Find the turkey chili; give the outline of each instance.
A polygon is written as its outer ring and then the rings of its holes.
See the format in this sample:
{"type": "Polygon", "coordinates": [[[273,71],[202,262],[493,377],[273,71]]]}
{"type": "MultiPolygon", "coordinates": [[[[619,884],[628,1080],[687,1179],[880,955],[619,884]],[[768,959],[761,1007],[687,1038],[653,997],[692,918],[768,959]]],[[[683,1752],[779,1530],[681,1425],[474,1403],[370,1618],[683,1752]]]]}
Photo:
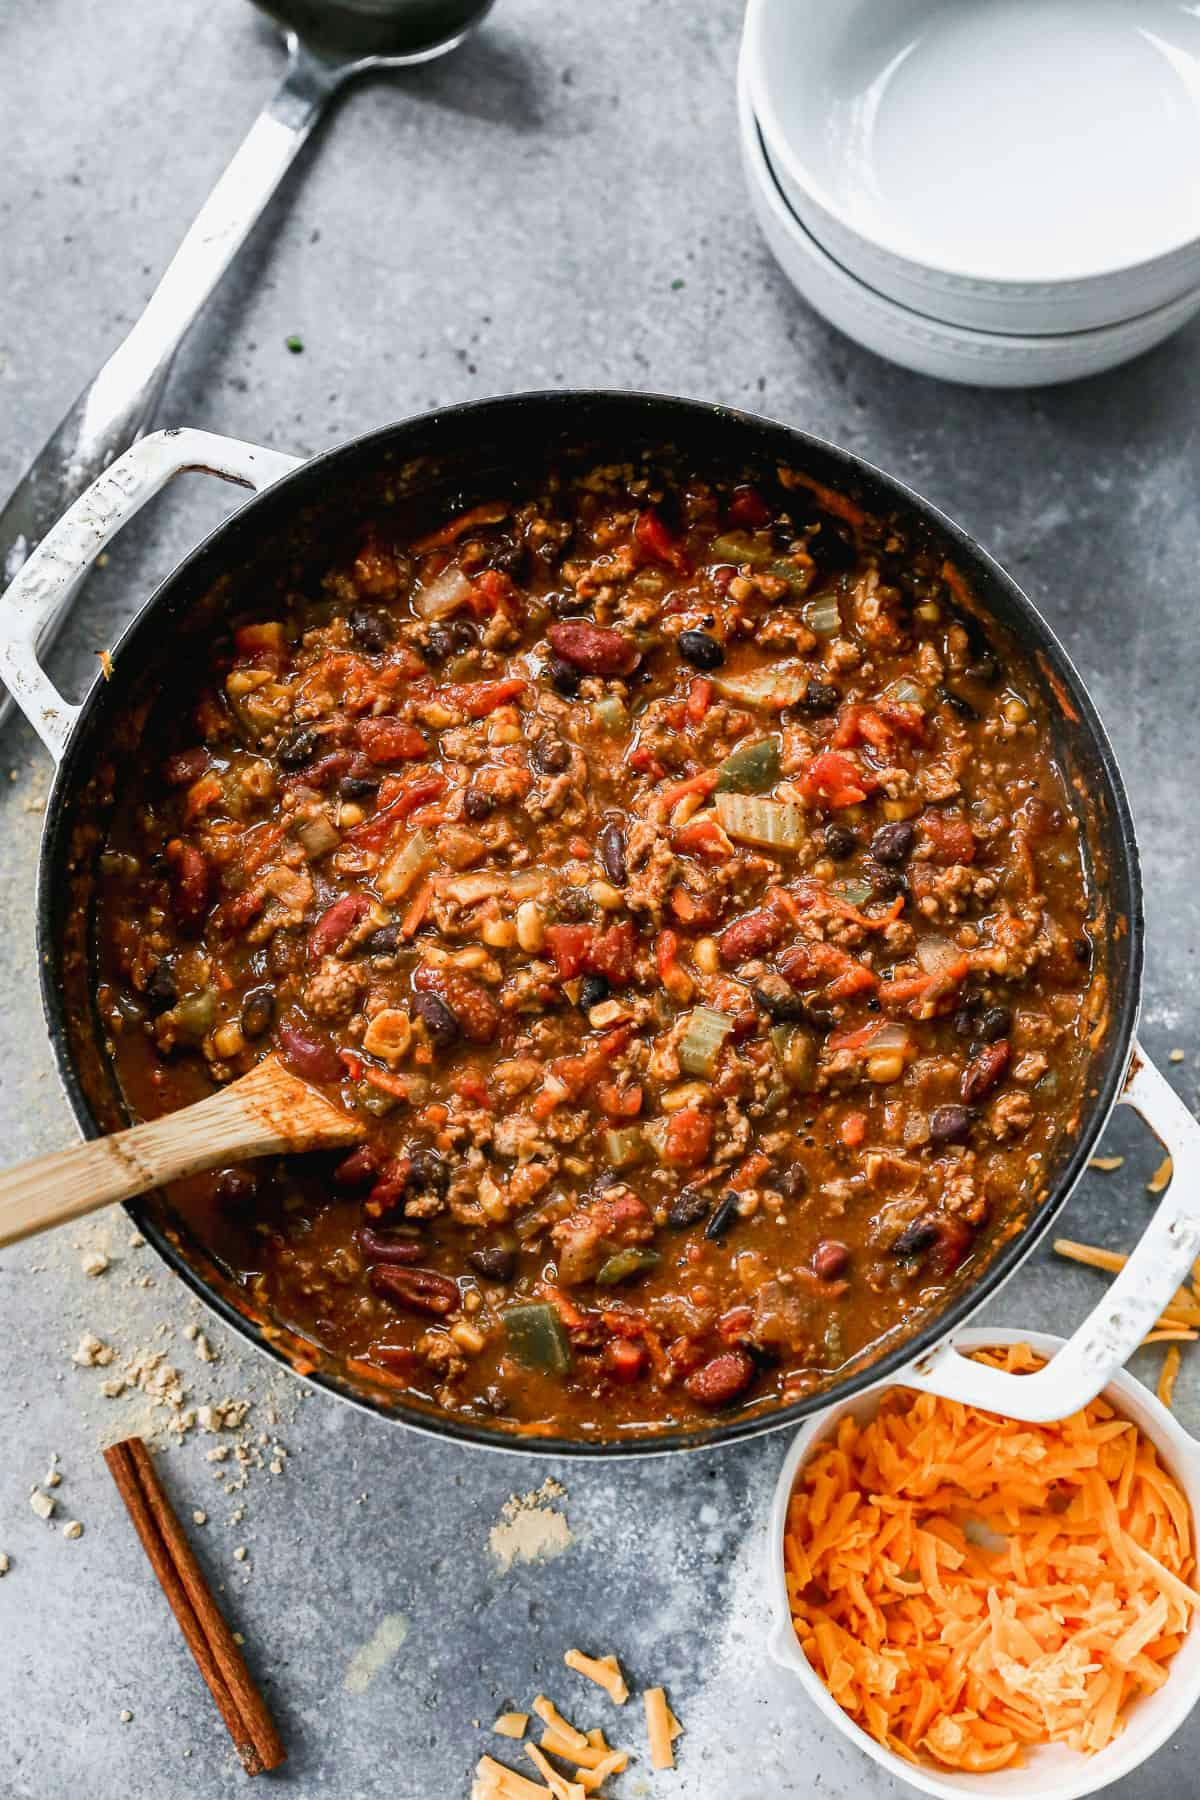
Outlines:
{"type": "Polygon", "coordinates": [[[263,1162],[185,1183],[172,1198],[194,1234],[238,1277],[249,1308],[434,1406],[571,1437],[617,1435],[800,1396],[937,1305],[1028,1214],[1081,1093],[1089,973],[1088,902],[1079,830],[1039,701],[1019,662],[985,637],[959,573],[847,499],[786,470],[757,485],[663,478],[632,464],[550,479],[538,494],[451,507],[419,538],[380,509],[319,583],[279,594],[217,638],[190,691],[150,713],[144,791],[120,795],[101,863],[98,1005],[128,1103],[146,1117],[196,1099],[271,1052],[364,1119],[369,1134],[353,1155],[263,1162]]]}

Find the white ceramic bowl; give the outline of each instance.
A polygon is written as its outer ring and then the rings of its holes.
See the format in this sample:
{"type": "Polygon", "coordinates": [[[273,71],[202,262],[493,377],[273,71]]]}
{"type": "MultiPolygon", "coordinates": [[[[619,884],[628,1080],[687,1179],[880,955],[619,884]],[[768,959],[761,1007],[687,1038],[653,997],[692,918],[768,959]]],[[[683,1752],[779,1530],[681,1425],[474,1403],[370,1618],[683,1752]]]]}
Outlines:
{"type": "MultiPolygon", "coordinates": [[[[774,1662],[795,1674],[824,1715],[864,1752],[896,1778],[925,1793],[953,1800],[1080,1800],[1137,1768],[1179,1728],[1200,1697],[1200,1629],[1195,1622],[1170,1665],[1169,1680],[1156,1693],[1139,1698],[1128,1710],[1125,1729],[1108,1747],[1088,1757],[1063,1746],[1038,1746],[1028,1751],[1022,1767],[975,1776],[908,1764],[857,1726],[835,1701],[802,1652],[791,1621],[783,1563],[783,1539],[789,1498],[799,1470],[819,1444],[831,1437],[847,1412],[863,1420],[873,1415],[883,1391],[901,1383],[886,1381],[812,1419],[798,1434],[780,1473],[771,1517],[767,1547],[769,1592],[774,1618],[768,1647],[774,1662]]],[[[1103,1390],[1103,1397],[1139,1427],[1154,1444],[1188,1498],[1194,1520],[1200,1519],[1200,1447],[1157,1400],[1126,1370],[1120,1370],[1103,1390]]],[[[1063,1339],[1045,1334],[984,1327],[954,1333],[955,1348],[966,1352],[987,1345],[1027,1342],[1048,1357],[1062,1347],[1063,1339]]]]}
{"type": "Polygon", "coordinates": [[[825,0],[749,0],[744,51],[753,107],[785,195],[796,215],[838,262],[873,288],[925,315],[977,329],[1018,333],[1059,333],[1113,324],[1164,305],[1200,285],[1200,10],[1185,0],[825,0]]]}
{"type": "Polygon", "coordinates": [[[879,355],[919,373],[954,382],[991,387],[1027,387],[1065,382],[1098,373],[1128,361],[1169,337],[1200,310],[1200,288],[1123,324],[1055,336],[1021,336],[971,330],[923,316],[874,291],[837,263],[806,230],[788,206],[771,169],[751,104],[744,53],[739,70],[738,108],[742,157],[753,210],[774,256],[798,292],[827,319],[852,339],[879,355]]]}

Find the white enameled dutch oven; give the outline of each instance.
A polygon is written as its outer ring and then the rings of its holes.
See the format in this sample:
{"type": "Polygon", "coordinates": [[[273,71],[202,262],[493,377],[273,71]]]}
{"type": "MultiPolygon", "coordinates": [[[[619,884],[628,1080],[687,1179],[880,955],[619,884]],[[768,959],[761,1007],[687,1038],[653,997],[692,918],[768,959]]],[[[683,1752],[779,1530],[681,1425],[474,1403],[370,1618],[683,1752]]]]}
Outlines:
{"type": "MultiPolygon", "coordinates": [[[[1060,1745],[1036,1746],[1027,1751],[1022,1766],[974,1775],[906,1762],[857,1725],[835,1700],[802,1651],[790,1617],[783,1546],[789,1500],[800,1471],[818,1447],[835,1436],[839,1423],[849,1413],[864,1422],[874,1415],[884,1390],[897,1385],[941,1392],[940,1384],[914,1373],[883,1383],[832,1406],[798,1433],[779,1476],[766,1543],[768,1589],[773,1616],[768,1645],[773,1661],[796,1676],[819,1709],[846,1737],[898,1780],[942,1800],[1079,1800],[1136,1769],[1182,1725],[1200,1697],[1200,1631],[1195,1622],[1169,1666],[1169,1680],[1155,1693],[1138,1698],[1128,1709],[1124,1731],[1105,1748],[1089,1756],[1060,1745]]],[[[1187,1497],[1194,1521],[1200,1517],[1200,1446],[1146,1388],[1124,1369],[1116,1369],[1100,1391],[1117,1412],[1132,1421],[1154,1445],[1187,1497]]],[[[1025,1342],[1048,1359],[1045,1370],[1034,1376],[1000,1376],[1008,1384],[1039,1380],[1055,1369],[1064,1347],[1063,1339],[1043,1333],[990,1328],[971,1328],[954,1333],[955,1352],[968,1354],[982,1347],[1025,1342]]],[[[1062,1416],[1072,1409],[1064,1392],[1055,1415],[1062,1416]]],[[[972,1363],[980,1375],[1000,1373],[972,1363]]]]}
{"type": "Polygon", "coordinates": [[[67,1096],[83,1133],[93,1137],[129,1122],[93,1011],[88,936],[96,857],[114,787],[141,776],[140,707],[158,703],[189,656],[204,657],[215,620],[250,603],[283,567],[325,569],[336,534],[358,526],[385,493],[443,506],[484,499],[500,480],[540,483],[549,469],[649,455],[680,458],[691,472],[772,480],[781,462],[855,498],[870,512],[891,518],[928,552],[955,561],[974,597],[980,627],[1022,660],[1022,672],[1077,799],[1092,892],[1097,1010],[1076,1133],[1062,1135],[1019,1230],[1003,1231],[911,1326],[796,1401],[752,1400],[709,1421],[627,1433],[618,1438],[514,1437],[497,1423],[450,1415],[368,1382],[266,1319],[248,1316],[245,1298],[182,1229],[161,1196],[130,1204],[129,1212],[167,1261],[231,1327],[284,1361],[301,1361],[309,1378],[388,1417],[463,1441],[551,1456],[653,1453],[731,1441],[818,1414],[828,1405],[900,1376],[942,1394],[1033,1422],[1059,1417],[1084,1405],[1113,1379],[1200,1254],[1200,1126],[1135,1044],[1144,943],[1137,847],[1119,770],[1085,686],[1055,636],[1020,588],[970,536],[899,481],[840,449],[774,421],[691,401],[645,394],[563,390],[483,401],[404,421],[305,461],[196,430],[166,431],[147,437],[115,462],[49,532],[0,600],[0,675],[58,765],[46,810],[37,905],[38,952],[46,1019],[67,1096]],[[981,1367],[959,1354],[954,1333],[1027,1256],[1066,1202],[1117,1103],[1131,1104],[1174,1157],[1175,1175],[1128,1263],[1097,1306],[1041,1372],[1022,1378],[981,1367]],[[258,492],[177,567],[139,610],[113,652],[110,678],[98,678],[79,706],[64,700],[41,667],[37,648],[60,602],[125,523],[171,479],[186,471],[208,473],[258,492]]]}

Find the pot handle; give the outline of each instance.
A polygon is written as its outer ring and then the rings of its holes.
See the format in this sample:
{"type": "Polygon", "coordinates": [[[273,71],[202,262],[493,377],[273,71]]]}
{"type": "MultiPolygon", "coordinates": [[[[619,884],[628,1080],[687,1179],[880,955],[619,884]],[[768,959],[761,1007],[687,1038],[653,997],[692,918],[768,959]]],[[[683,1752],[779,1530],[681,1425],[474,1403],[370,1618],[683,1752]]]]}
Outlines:
{"type": "Polygon", "coordinates": [[[303,459],[199,430],[178,428],[147,435],[113,462],[51,527],[0,598],[0,678],[56,762],[61,760],[80,707],[65,700],[47,677],[38,659],[38,644],[69,592],[121,528],[174,476],[189,469],[210,474],[258,491],[297,468],[303,459]]]}
{"type": "Polygon", "coordinates": [[[961,1356],[949,1339],[921,1359],[902,1377],[905,1385],[1035,1424],[1060,1419],[1084,1407],[1104,1388],[1114,1371],[1129,1359],[1200,1255],[1200,1124],[1136,1044],[1119,1102],[1132,1106],[1169,1152],[1174,1166],[1170,1183],[1131,1256],[1100,1302],[1046,1365],[1032,1375],[1013,1375],[961,1356]]]}

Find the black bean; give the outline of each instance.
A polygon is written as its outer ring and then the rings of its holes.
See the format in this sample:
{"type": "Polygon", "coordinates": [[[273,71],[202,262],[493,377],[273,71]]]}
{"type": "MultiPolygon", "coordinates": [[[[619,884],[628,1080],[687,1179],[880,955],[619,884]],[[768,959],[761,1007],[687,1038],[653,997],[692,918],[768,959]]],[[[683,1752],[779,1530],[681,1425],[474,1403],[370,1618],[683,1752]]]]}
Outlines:
{"type": "Polygon", "coordinates": [[[370,654],[378,654],[385,650],[394,637],[394,627],[392,619],[386,613],[359,605],[353,609],[349,616],[350,631],[356,644],[370,654]]]}
{"type": "Polygon", "coordinates": [[[380,778],[366,775],[348,774],[338,782],[338,791],[341,798],[353,800],[369,796],[377,791],[380,778]]]}
{"type": "Polygon", "coordinates": [[[705,670],[713,670],[721,666],[725,659],[724,649],[718,640],[705,631],[697,630],[682,631],[677,640],[677,647],[684,660],[693,666],[705,670]]]}
{"type": "Polygon", "coordinates": [[[571,664],[560,658],[555,658],[547,666],[547,672],[552,685],[561,696],[568,698],[572,697],[578,693],[581,680],[580,672],[571,664]]]}
{"type": "Polygon", "coordinates": [[[450,1187],[451,1173],[445,1161],[432,1150],[418,1149],[411,1153],[408,1185],[416,1190],[429,1192],[443,1197],[450,1187]]]}
{"type": "Polygon", "coordinates": [[[505,1283],[510,1280],[515,1270],[517,1260],[515,1250],[496,1245],[469,1252],[467,1258],[469,1265],[488,1280],[505,1283]]]}
{"type": "Polygon", "coordinates": [[[276,754],[278,760],[283,767],[290,769],[297,769],[306,765],[314,756],[318,747],[317,735],[312,729],[304,728],[292,733],[279,744],[276,754]]]}
{"type": "Polygon", "coordinates": [[[874,897],[880,899],[892,898],[898,895],[907,895],[909,888],[908,878],[902,869],[891,867],[884,867],[874,862],[866,862],[863,866],[863,877],[871,883],[874,897]]]}
{"type": "Polygon", "coordinates": [[[803,1164],[798,1161],[793,1161],[768,1184],[772,1186],[787,1199],[794,1200],[803,1197],[808,1188],[808,1176],[803,1164]]]}
{"type": "Polygon", "coordinates": [[[470,787],[465,791],[463,804],[464,814],[470,821],[477,822],[487,817],[494,810],[495,802],[491,795],[476,787],[470,787]]]}
{"type": "Polygon", "coordinates": [[[562,619],[580,615],[589,611],[591,603],[588,598],[579,596],[574,589],[568,588],[553,595],[550,600],[550,607],[556,617],[562,619]]]}
{"type": "Polygon", "coordinates": [[[562,919],[578,921],[590,917],[592,912],[592,903],[585,889],[580,887],[564,887],[557,896],[556,903],[557,911],[562,919]]]}
{"type": "Polygon", "coordinates": [[[412,1008],[424,1025],[431,1040],[439,1048],[447,1047],[455,1042],[459,1035],[459,1025],[452,1011],[439,997],[430,992],[422,990],[414,993],[412,999],[412,1008]]]}
{"type": "Polygon", "coordinates": [[[177,986],[170,961],[164,957],[156,964],[144,990],[144,996],[150,1011],[156,1014],[169,1009],[175,1004],[178,997],[177,986]]]}
{"type": "Polygon", "coordinates": [[[837,1017],[832,1010],[807,1004],[805,1014],[808,1025],[818,1032],[827,1033],[833,1029],[837,1023],[837,1017]]]}
{"type": "Polygon", "coordinates": [[[437,622],[430,626],[426,640],[426,654],[433,662],[442,662],[455,653],[470,649],[477,641],[476,629],[468,620],[458,620],[447,622],[437,622]]]}
{"type": "Polygon", "coordinates": [[[954,711],[961,717],[968,720],[975,720],[979,716],[973,704],[964,696],[944,685],[940,685],[937,689],[938,696],[954,711]]]}
{"type": "Polygon", "coordinates": [[[696,1223],[707,1215],[711,1207],[711,1200],[699,1190],[691,1188],[684,1188],[672,1200],[667,1210],[667,1219],[669,1224],[678,1229],[684,1229],[696,1223]]]}
{"type": "Polygon", "coordinates": [[[609,981],[603,974],[588,974],[583,977],[580,989],[579,1005],[586,1012],[592,1007],[601,1003],[609,995],[609,981]]]}
{"type": "Polygon", "coordinates": [[[528,576],[530,561],[530,553],[525,543],[502,543],[489,554],[489,566],[507,575],[516,582],[524,580],[528,576]]]}
{"type": "Polygon", "coordinates": [[[1090,938],[1085,932],[1075,939],[1073,946],[1073,952],[1077,960],[1085,967],[1090,965],[1093,953],[1093,946],[1090,938]]]}
{"type": "Polygon", "coordinates": [[[964,673],[970,678],[992,686],[999,680],[1002,672],[999,663],[989,652],[983,652],[965,668],[964,673]]]}
{"type": "Polygon", "coordinates": [[[738,1195],[732,1191],[723,1196],[705,1227],[704,1238],[720,1242],[726,1232],[738,1217],[738,1195]]]}
{"type": "Polygon", "coordinates": [[[772,1020],[776,1022],[801,1022],[807,1019],[807,1006],[803,998],[795,992],[783,977],[773,972],[767,972],[754,987],[754,998],[772,1020]]]}
{"type": "Polygon", "coordinates": [[[598,846],[601,863],[610,881],[618,887],[623,887],[627,879],[626,853],[624,828],[618,820],[610,820],[602,828],[599,835],[598,846]]]}
{"type": "Polygon", "coordinates": [[[252,990],[247,993],[243,1002],[240,1015],[240,1025],[244,1036],[250,1039],[256,1039],[264,1035],[270,1028],[274,1014],[275,1002],[273,988],[264,986],[252,990]]]}
{"type": "Polygon", "coordinates": [[[914,826],[907,819],[886,824],[877,830],[871,839],[871,854],[877,862],[887,865],[898,865],[906,861],[912,853],[916,835],[914,826]]]}
{"type": "Polygon", "coordinates": [[[960,1037],[969,1037],[974,1034],[976,1026],[976,1018],[981,1005],[981,996],[976,992],[964,994],[958,1009],[954,1015],[954,1032],[960,1037]]]}
{"type": "Polygon", "coordinates": [[[848,571],[856,566],[858,555],[853,533],[848,526],[827,516],[822,516],[818,528],[807,540],[807,549],[821,576],[848,571]]]}
{"type": "Polygon", "coordinates": [[[827,854],[835,860],[842,860],[854,853],[858,846],[858,841],[854,833],[844,825],[835,822],[827,825],[824,832],[824,846],[827,854]]]}
{"type": "Polygon", "coordinates": [[[965,1142],[969,1136],[972,1122],[972,1114],[968,1108],[959,1104],[947,1104],[934,1109],[929,1120],[930,1137],[934,1143],[957,1144],[965,1142]]]}
{"type": "Polygon", "coordinates": [[[974,1026],[974,1035],[980,1043],[991,1044],[1009,1035],[1012,1027],[1012,1013],[1007,1007],[995,1006],[985,1011],[974,1026]]]}
{"type": "Polygon", "coordinates": [[[534,742],[530,751],[530,761],[539,772],[546,774],[556,774],[562,772],[570,766],[571,754],[568,745],[559,737],[551,733],[545,733],[534,742]]]}
{"type": "Polygon", "coordinates": [[[369,934],[358,946],[360,954],[371,956],[391,956],[396,954],[401,945],[399,926],[393,923],[381,927],[369,934]]]}
{"type": "Polygon", "coordinates": [[[808,682],[804,695],[799,704],[807,711],[817,714],[832,712],[840,705],[841,695],[837,687],[814,679],[808,682]]]}
{"type": "Polygon", "coordinates": [[[893,1242],[891,1249],[893,1255],[901,1259],[913,1259],[924,1253],[937,1241],[940,1234],[937,1223],[931,1217],[923,1217],[914,1221],[903,1230],[893,1242]]]}
{"type": "Polygon", "coordinates": [[[256,1196],[258,1185],[257,1176],[252,1172],[238,1167],[220,1171],[215,1182],[215,1195],[220,1205],[232,1209],[247,1206],[256,1196]]]}

